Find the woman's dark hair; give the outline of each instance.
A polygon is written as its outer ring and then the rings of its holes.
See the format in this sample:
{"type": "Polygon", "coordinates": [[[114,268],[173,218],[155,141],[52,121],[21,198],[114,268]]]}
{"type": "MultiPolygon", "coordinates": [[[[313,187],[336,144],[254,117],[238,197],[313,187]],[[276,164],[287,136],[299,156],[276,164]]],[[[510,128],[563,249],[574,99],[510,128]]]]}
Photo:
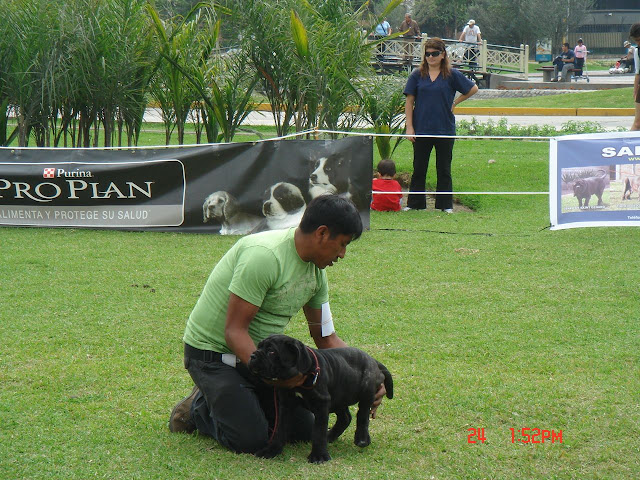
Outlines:
{"type": "Polygon", "coordinates": [[[447,54],[445,42],[441,38],[435,37],[431,37],[425,43],[422,52],[422,60],[419,68],[422,77],[425,78],[428,74],[429,70],[429,66],[425,56],[425,53],[428,48],[431,49],[443,51],[443,57],[441,61],[440,70],[442,74],[443,78],[447,78],[451,73],[451,69],[452,69],[449,58],[447,54]]]}
{"type": "Polygon", "coordinates": [[[389,176],[393,177],[396,173],[396,168],[395,164],[392,160],[388,159],[383,159],[378,163],[377,167],[377,171],[383,176],[389,176]]]}
{"type": "Polygon", "coordinates": [[[631,26],[629,36],[634,39],[640,38],[640,23],[636,23],[631,26]]]}
{"type": "Polygon", "coordinates": [[[299,226],[302,232],[308,234],[313,232],[319,227],[325,225],[328,229],[332,238],[338,235],[351,235],[353,241],[361,236],[363,229],[362,221],[359,212],[353,203],[349,200],[334,194],[325,194],[317,197],[310,202],[307,206],[299,226]]]}

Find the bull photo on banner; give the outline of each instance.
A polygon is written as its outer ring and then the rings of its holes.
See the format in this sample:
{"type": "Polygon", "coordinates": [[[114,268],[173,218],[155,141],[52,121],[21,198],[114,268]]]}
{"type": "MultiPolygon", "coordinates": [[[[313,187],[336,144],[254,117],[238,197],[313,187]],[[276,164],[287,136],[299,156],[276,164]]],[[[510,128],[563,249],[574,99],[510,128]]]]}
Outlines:
{"type": "Polygon", "coordinates": [[[640,226],[640,135],[637,131],[616,133],[573,135],[552,139],[550,147],[550,209],[551,229],[557,229],[594,226],[640,226]]]}
{"type": "Polygon", "coordinates": [[[369,227],[373,154],[371,137],[351,137],[338,140],[279,140],[249,143],[216,144],[195,146],[112,149],[80,149],[0,148],[0,225],[171,231],[240,235],[297,226],[308,203],[318,195],[333,193],[351,199],[360,212],[365,228],[369,227]]]}

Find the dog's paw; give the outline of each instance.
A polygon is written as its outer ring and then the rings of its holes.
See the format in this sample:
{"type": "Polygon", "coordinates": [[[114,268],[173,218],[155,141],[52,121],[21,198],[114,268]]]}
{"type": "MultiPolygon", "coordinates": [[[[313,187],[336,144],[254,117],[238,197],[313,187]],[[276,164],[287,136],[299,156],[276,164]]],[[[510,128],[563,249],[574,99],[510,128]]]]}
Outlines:
{"type": "Polygon", "coordinates": [[[312,451],[307,458],[309,463],[319,464],[324,463],[331,460],[331,458],[328,452],[329,451],[320,452],[316,452],[312,451]]]}
{"type": "Polygon", "coordinates": [[[256,458],[257,457],[270,459],[268,458],[274,458],[282,452],[283,448],[282,446],[270,444],[255,453],[256,458]]]}
{"type": "Polygon", "coordinates": [[[368,431],[366,430],[362,431],[358,430],[357,429],[354,438],[354,442],[356,446],[361,447],[365,447],[369,445],[371,443],[371,439],[368,431]]]}

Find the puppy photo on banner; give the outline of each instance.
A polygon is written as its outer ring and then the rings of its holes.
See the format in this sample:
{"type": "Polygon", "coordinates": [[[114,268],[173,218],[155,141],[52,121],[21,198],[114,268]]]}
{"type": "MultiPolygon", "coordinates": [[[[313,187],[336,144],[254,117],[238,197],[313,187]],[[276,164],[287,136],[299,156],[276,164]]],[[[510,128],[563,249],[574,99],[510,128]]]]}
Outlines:
{"type": "Polygon", "coordinates": [[[550,192],[550,210],[551,230],[558,229],[594,226],[640,226],[640,135],[637,131],[599,134],[573,135],[553,138],[550,145],[550,168],[549,172],[550,192]]]}
{"type": "Polygon", "coordinates": [[[333,140],[279,140],[254,142],[182,146],[131,147],[124,150],[117,148],[59,148],[49,149],[29,148],[17,149],[0,147],[0,225],[186,232],[238,235],[297,226],[309,202],[318,195],[329,193],[338,194],[353,201],[360,213],[364,227],[368,228],[372,178],[373,150],[371,137],[358,137],[333,140]]]}
{"type": "Polygon", "coordinates": [[[203,223],[220,224],[219,234],[246,234],[269,230],[294,227],[299,224],[307,204],[317,196],[325,194],[336,194],[352,200],[360,212],[366,229],[369,224],[370,185],[372,177],[372,147],[371,138],[353,137],[348,139],[315,141],[307,140],[293,140],[266,142],[256,145],[257,151],[245,151],[239,157],[219,168],[222,182],[209,187],[218,191],[200,193],[203,199],[202,210],[212,212],[203,216],[203,223]],[[220,205],[212,209],[211,200],[219,201],[222,192],[227,200],[233,202],[232,217],[226,215],[220,205]],[[257,154],[251,157],[248,153],[257,154]]]}

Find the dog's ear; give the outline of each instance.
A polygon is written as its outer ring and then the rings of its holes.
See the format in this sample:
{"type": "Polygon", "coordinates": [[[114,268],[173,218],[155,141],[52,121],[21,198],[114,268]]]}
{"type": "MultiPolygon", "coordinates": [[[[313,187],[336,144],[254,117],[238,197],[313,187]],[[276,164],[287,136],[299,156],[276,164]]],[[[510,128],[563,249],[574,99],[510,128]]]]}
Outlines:
{"type": "Polygon", "coordinates": [[[304,344],[296,339],[288,338],[284,344],[284,348],[281,352],[280,358],[284,365],[291,367],[295,367],[296,370],[301,373],[306,373],[311,369],[312,363],[308,349],[304,344]]]}
{"type": "Polygon", "coordinates": [[[207,196],[207,198],[203,204],[203,223],[207,223],[210,219],[208,205],[209,207],[209,199],[207,196]]]}
{"type": "Polygon", "coordinates": [[[299,209],[305,206],[305,203],[299,188],[292,184],[286,183],[282,183],[273,190],[273,196],[280,204],[286,212],[291,212],[299,209]]]}
{"type": "Polygon", "coordinates": [[[313,360],[310,353],[309,348],[299,341],[294,339],[294,342],[291,343],[291,347],[295,350],[296,360],[296,366],[297,370],[301,373],[305,373],[309,372],[312,368],[313,364],[313,360]]]}
{"type": "Polygon", "coordinates": [[[237,207],[236,202],[234,197],[227,192],[222,192],[222,197],[224,201],[223,212],[224,218],[227,220],[231,218],[235,215],[237,207]]]}

